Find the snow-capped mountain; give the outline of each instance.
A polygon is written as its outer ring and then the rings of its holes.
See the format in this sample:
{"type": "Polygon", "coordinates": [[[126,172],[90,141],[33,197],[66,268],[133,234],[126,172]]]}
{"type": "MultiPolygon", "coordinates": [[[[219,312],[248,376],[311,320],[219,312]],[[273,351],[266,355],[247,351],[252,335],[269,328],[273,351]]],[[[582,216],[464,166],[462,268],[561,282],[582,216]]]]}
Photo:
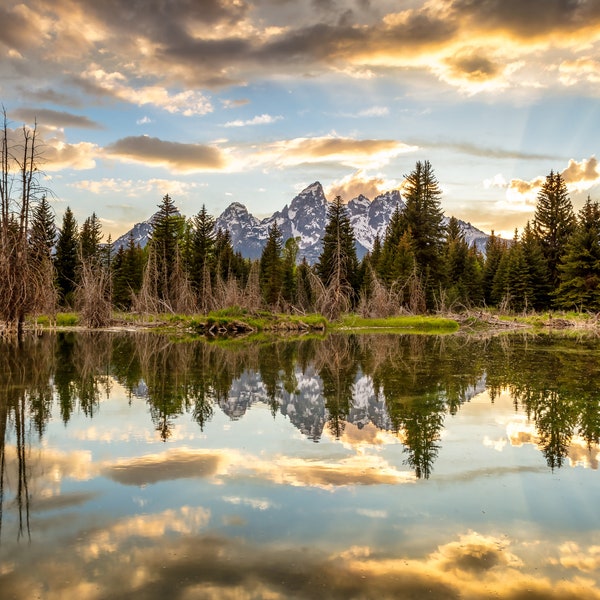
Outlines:
{"type": "MultiPolygon", "coordinates": [[[[299,238],[299,259],[305,258],[311,264],[315,263],[321,251],[322,239],[327,221],[327,209],[328,203],[321,184],[316,181],[294,197],[291,203],[267,218],[260,220],[250,214],[245,206],[238,202],[231,203],[216,220],[216,227],[230,232],[234,250],[241,252],[243,256],[254,259],[259,258],[268,236],[268,230],[275,222],[279,226],[284,241],[291,237],[299,238]]],[[[362,194],[347,203],[348,214],[355,233],[357,253],[359,259],[372,249],[377,234],[383,240],[386,228],[396,208],[403,211],[405,204],[398,189],[379,195],[371,201],[362,194]]],[[[458,220],[467,242],[483,251],[488,235],[468,223],[458,220]]],[[[131,231],[135,241],[144,247],[148,241],[154,216],[146,221],[136,224],[131,231]]],[[[114,241],[114,251],[127,244],[130,231],[114,241]]],[[[444,225],[449,221],[445,217],[444,225]]]]}

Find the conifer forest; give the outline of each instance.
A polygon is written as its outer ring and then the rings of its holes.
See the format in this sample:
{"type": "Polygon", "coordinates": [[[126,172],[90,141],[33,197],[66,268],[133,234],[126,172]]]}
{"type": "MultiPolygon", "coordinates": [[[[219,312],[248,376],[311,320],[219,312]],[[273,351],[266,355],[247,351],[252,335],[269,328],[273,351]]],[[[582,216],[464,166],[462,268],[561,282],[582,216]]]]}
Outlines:
{"type": "Polygon", "coordinates": [[[7,328],[20,328],[29,316],[54,314],[59,310],[78,310],[84,323],[92,328],[108,324],[113,310],[141,313],[203,313],[228,307],[300,314],[317,312],[331,319],[352,311],[366,317],[385,317],[405,313],[447,312],[479,307],[496,307],[502,311],[518,313],[554,309],[600,312],[600,205],[590,197],[576,214],[564,180],[558,172],[549,172],[538,194],[533,219],[509,241],[490,233],[484,253],[468,245],[454,216],[444,226],[440,186],[430,162],[420,160],[406,176],[402,193],[406,208],[395,211],[382,238],[376,237],[372,250],[361,260],[357,258],[354,233],[342,198],[338,196],[329,204],[321,254],[313,266],[300,256],[297,239],[284,239],[275,222],[270,229],[260,260],[251,260],[234,251],[229,232],[215,227],[215,220],[203,206],[195,216],[180,215],[175,199],[165,194],[154,217],[150,242],[142,249],[131,236],[127,245],[114,251],[110,237],[104,238],[99,217],[94,213],[78,224],[70,207],[65,210],[61,223],[56,223],[47,190],[40,185],[35,129],[23,128],[18,145],[9,142],[5,117],[0,168],[0,318],[7,328]]]}

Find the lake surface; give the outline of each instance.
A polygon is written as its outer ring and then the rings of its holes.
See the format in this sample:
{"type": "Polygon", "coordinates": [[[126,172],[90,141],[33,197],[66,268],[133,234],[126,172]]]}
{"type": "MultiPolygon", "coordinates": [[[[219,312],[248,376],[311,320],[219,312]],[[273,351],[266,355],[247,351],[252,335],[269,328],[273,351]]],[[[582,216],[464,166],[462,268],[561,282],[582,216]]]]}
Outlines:
{"type": "Polygon", "coordinates": [[[32,599],[359,598],[564,599],[600,598],[600,479],[598,471],[600,424],[600,341],[518,335],[476,340],[455,336],[347,335],[259,344],[243,343],[172,342],[158,335],[65,333],[0,346],[0,599],[32,599]]]}

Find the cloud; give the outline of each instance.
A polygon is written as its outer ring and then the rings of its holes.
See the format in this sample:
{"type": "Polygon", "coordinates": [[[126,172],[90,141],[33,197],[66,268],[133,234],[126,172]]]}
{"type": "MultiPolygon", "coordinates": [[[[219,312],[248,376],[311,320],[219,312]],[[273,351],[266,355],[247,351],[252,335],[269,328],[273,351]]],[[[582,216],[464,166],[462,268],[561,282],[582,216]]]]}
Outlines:
{"type": "Polygon", "coordinates": [[[228,122],[224,124],[224,127],[240,127],[256,125],[270,124],[274,123],[283,119],[283,116],[273,116],[266,114],[261,114],[263,115],[258,115],[248,120],[237,120],[228,122]]]}
{"type": "Polygon", "coordinates": [[[340,179],[335,181],[326,187],[326,196],[330,198],[341,196],[344,200],[348,201],[356,197],[361,194],[372,200],[380,194],[398,187],[398,181],[387,179],[382,175],[371,175],[364,170],[360,169],[340,179]]]}
{"type": "Polygon", "coordinates": [[[127,180],[119,178],[104,178],[100,180],[79,180],[69,186],[95,194],[112,194],[116,192],[127,197],[140,197],[150,193],[159,192],[162,194],[168,193],[174,196],[186,196],[201,185],[195,182],[187,182],[175,180],[153,178],[145,180],[127,180]]]}
{"type": "Polygon", "coordinates": [[[150,455],[130,460],[124,460],[104,468],[104,476],[125,485],[142,486],[159,482],[187,478],[204,478],[214,476],[219,470],[222,460],[221,456],[217,453],[192,452],[184,450],[174,450],[155,455],[150,455]]]}
{"type": "Polygon", "coordinates": [[[358,139],[328,135],[329,136],[307,138],[303,137],[279,141],[266,146],[250,158],[260,164],[274,164],[279,167],[288,167],[304,164],[335,163],[360,169],[378,168],[389,163],[391,159],[401,154],[414,151],[416,148],[395,140],[358,139]]]}
{"type": "Polygon", "coordinates": [[[105,154],[126,161],[131,161],[144,164],[162,166],[176,172],[211,171],[217,171],[225,169],[228,161],[226,155],[218,148],[213,146],[165,141],[158,138],[146,136],[130,136],[116,141],[105,148],[105,154]]]}
{"type": "Polygon", "coordinates": [[[468,93],[492,92],[505,88],[524,89],[587,85],[589,90],[598,76],[596,61],[600,10],[593,0],[505,0],[439,0],[413,4],[400,11],[394,3],[341,2],[318,3],[319,9],[307,11],[288,2],[237,0],[207,0],[201,4],[180,0],[165,5],[152,0],[142,13],[121,2],[25,0],[14,7],[0,11],[2,22],[12,24],[0,33],[0,44],[6,55],[0,74],[22,75],[33,83],[49,76],[74,81],[81,73],[88,93],[98,96],[105,94],[139,105],[150,103],[173,112],[204,114],[213,109],[208,99],[198,92],[177,90],[243,85],[250,80],[332,74],[374,78],[396,70],[412,70],[433,75],[446,84],[468,93]]]}
{"type": "Polygon", "coordinates": [[[588,189],[595,185],[600,184],[600,173],[598,169],[598,161],[594,155],[588,159],[584,159],[579,162],[573,159],[570,160],[567,168],[563,170],[561,174],[568,187],[572,187],[576,189],[588,189]]]}
{"type": "Polygon", "coordinates": [[[222,99],[221,101],[223,108],[228,109],[238,108],[249,104],[250,100],[247,98],[242,98],[240,99],[222,99]]]}
{"type": "Polygon", "coordinates": [[[93,129],[102,129],[102,126],[85,116],[47,109],[21,108],[10,112],[11,118],[30,124],[36,122],[41,124],[45,127],[55,127],[59,128],[70,127],[93,129]]]}
{"type": "Polygon", "coordinates": [[[103,93],[110,95],[121,100],[141,106],[149,104],[156,106],[170,113],[180,113],[185,116],[204,115],[213,111],[213,106],[206,96],[200,92],[189,90],[172,94],[164,87],[155,85],[151,86],[132,87],[128,85],[126,76],[118,72],[109,73],[96,65],[82,74],[83,80],[90,83],[103,93]]]}

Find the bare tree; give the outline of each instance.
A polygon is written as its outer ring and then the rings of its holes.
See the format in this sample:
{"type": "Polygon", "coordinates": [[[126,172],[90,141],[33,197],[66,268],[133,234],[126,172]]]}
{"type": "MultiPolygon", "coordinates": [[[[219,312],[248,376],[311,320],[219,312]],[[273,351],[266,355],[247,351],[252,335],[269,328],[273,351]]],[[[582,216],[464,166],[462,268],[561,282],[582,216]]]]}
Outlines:
{"type": "Polygon", "coordinates": [[[3,108],[0,129],[0,288],[3,292],[0,296],[0,316],[6,329],[20,333],[23,328],[26,315],[36,311],[47,302],[47,298],[52,296],[50,288],[53,279],[48,277],[48,262],[37,260],[29,250],[28,235],[32,205],[39,193],[43,191],[38,180],[39,175],[38,162],[40,158],[36,140],[37,130],[36,122],[31,128],[23,126],[20,132],[9,128],[6,112],[3,108]]]}

